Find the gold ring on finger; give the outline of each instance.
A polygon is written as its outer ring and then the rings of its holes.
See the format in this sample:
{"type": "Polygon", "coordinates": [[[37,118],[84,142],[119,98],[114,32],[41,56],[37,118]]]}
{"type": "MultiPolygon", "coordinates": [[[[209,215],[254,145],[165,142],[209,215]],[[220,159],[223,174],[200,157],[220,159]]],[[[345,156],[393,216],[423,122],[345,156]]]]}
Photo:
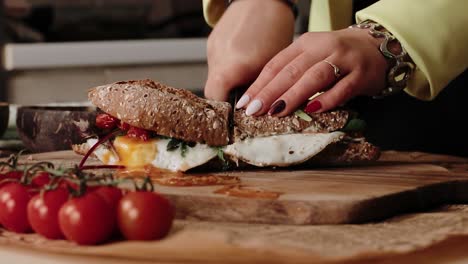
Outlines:
{"type": "Polygon", "coordinates": [[[325,60],[322,61],[328,64],[333,68],[335,77],[338,79],[341,75],[341,73],[339,67],[329,61],[325,59],[325,60]]]}

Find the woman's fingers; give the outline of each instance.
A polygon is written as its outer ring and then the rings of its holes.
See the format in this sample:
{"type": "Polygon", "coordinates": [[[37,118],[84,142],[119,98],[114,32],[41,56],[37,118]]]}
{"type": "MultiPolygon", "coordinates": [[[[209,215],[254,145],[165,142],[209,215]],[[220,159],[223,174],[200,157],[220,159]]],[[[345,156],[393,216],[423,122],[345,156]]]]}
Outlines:
{"type": "MultiPolygon", "coordinates": [[[[253,99],[246,109],[246,114],[249,115],[253,114],[258,115],[266,113],[274,102],[278,98],[295,84],[314,63],[309,57],[303,54],[297,57],[283,68],[253,99]],[[255,109],[256,105],[256,102],[261,102],[262,107],[259,109],[255,109]]],[[[280,109],[281,105],[276,108],[276,109],[280,109]]]]}
{"type": "Polygon", "coordinates": [[[360,71],[354,71],[343,78],[335,84],[332,88],[313,99],[305,108],[305,112],[310,113],[315,113],[327,111],[335,108],[346,103],[350,99],[355,96],[358,90],[359,86],[364,85],[362,80],[363,75],[358,72],[360,71]]]}
{"type": "Polygon", "coordinates": [[[228,98],[229,91],[233,89],[234,87],[234,83],[230,80],[233,78],[225,77],[225,75],[224,75],[216,73],[212,73],[211,75],[209,72],[208,77],[205,86],[204,90],[204,94],[206,98],[214,100],[222,101],[226,101],[228,98]]]}
{"type": "Polygon", "coordinates": [[[248,105],[256,95],[283,69],[283,67],[293,60],[301,54],[301,50],[294,45],[290,45],[290,46],[280,52],[274,57],[266,64],[257,78],[251,86],[247,90],[237,103],[236,108],[242,108],[248,105]]]}
{"type": "Polygon", "coordinates": [[[356,95],[371,95],[381,90],[385,82],[385,73],[388,66],[378,50],[381,41],[370,41],[375,39],[369,36],[366,30],[359,31],[352,29],[345,29],[326,33],[307,33],[302,36],[291,45],[272,59],[264,68],[254,83],[237,103],[236,108],[245,108],[247,115],[261,115],[267,112],[271,115],[282,116],[289,115],[310,98],[318,92],[324,92],[307,105],[306,112],[321,112],[330,110],[343,104],[356,95]]]}
{"type": "Polygon", "coordinates": [[[214,100],[223,101],[227,101],[229,96],[230,91],[234,89],[239,86],[243,85],[250,82],[256,75],[255,71],[251,69],[246,65],[237,63],[224,66],[210,66],[210,68],[204,90],[204,94],[206,98],[214,100]]]}
{"type": "Polygon", "coordinates": [[[298,81],[289,89],[276,100],[268,111],[270,115],[285,116],[296,110],[304,101],[305,98],[309,98],[318,92],[325,90],[336,82],[337,78],[332,67],[324,61],[320,61],[307,70],[299,81],[298,81]]]}

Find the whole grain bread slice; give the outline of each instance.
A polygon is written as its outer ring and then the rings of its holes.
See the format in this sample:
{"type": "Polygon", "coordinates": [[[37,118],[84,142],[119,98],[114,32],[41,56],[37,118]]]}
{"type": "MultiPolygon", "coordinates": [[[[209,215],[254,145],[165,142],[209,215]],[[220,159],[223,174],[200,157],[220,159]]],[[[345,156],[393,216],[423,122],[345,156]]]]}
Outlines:
{"type": "Polygon", "coordinates": [[[363,164],[367,164],[375,161],[379,159],[381,153],[380,148],[366,141],[354,142],[340,141],[329,145],[322,151],[318,154],[301,165],[304,166],[341,166],[363,164]]]}
{"type": "Polygon", "coordinates": [[[338,110],[310,115],[311,120],[307,121],[293,114],[285,117],[277,117],[268,115],[264,115],[255,117],[246,115],[245,110],[241,109],[235,111],[233,119],[233,128],[232,141],[237,141],[242,140],[248,137],[260,137],[284,134],[301,133],[322,133],[335,131],[344,127],[348,121],[350,116],[350,112],[346,110],[338,110]]]}
{"type": "Polygon", "coordinates": [[[160,135],[175,138],[189,142],[205,143],[212,146],[220,146],[227,145],[229,141],[229,116],[232,112],[230,103],[209,100],[201,98],[187,90],[175,88],[146,79],[147,80],[135,80],[118,82],[93,88],[87,93],[91,103],[105,112],[131,125],[153,131],[160,135]]]}

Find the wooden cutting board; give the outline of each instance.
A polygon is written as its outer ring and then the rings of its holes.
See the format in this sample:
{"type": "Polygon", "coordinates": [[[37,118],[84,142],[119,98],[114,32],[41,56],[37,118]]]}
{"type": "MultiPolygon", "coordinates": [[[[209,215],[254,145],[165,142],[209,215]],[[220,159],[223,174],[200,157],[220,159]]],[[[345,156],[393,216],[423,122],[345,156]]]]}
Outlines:
{"type": "MultiPolygon", "coordinates": [[[[167,196],[176,207],[178,218],[256,223],[301,225],[308,224],[334,224],[359,223],[379,220],[405,212],[425,210],[442,203],[468,202],[468,159],[463,158],[422,153],[389,152],[384,152],[378,163],[368,166],[312,169],[308,170],[270,170],[209,173],[213,177],[235,177],[240,181],[227,187],[218,185],[177,187],[162,185],[155,185],[157,191],[167,196]],[[228,190],[231,195],[216,192],[221,189],[228,190]]],[[[68,151],[35,154],[22,159],[29,162],[50,161],[58,165],[69,166],[78,163],[82,157],[68,151]]],[[[208,175],[199,173],[197,177],[208,175]]]]}

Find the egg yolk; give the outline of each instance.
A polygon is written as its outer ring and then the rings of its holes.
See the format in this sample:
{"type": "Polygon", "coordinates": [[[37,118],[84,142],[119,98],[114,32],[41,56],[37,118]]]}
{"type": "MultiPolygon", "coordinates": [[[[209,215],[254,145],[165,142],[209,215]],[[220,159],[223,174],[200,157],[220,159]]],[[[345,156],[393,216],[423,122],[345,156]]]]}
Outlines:
{"type": "Polygon", "coordinates": [[[151,163],[155,158],[157,154],[156,139],[153,139],[146,141],[134,138],[130,138],[126,136],[119,136],[114,140],[113,144],[116,151],[120,159],[119,165],[123,165],[129,168],[140,168],[151,163]]]}

